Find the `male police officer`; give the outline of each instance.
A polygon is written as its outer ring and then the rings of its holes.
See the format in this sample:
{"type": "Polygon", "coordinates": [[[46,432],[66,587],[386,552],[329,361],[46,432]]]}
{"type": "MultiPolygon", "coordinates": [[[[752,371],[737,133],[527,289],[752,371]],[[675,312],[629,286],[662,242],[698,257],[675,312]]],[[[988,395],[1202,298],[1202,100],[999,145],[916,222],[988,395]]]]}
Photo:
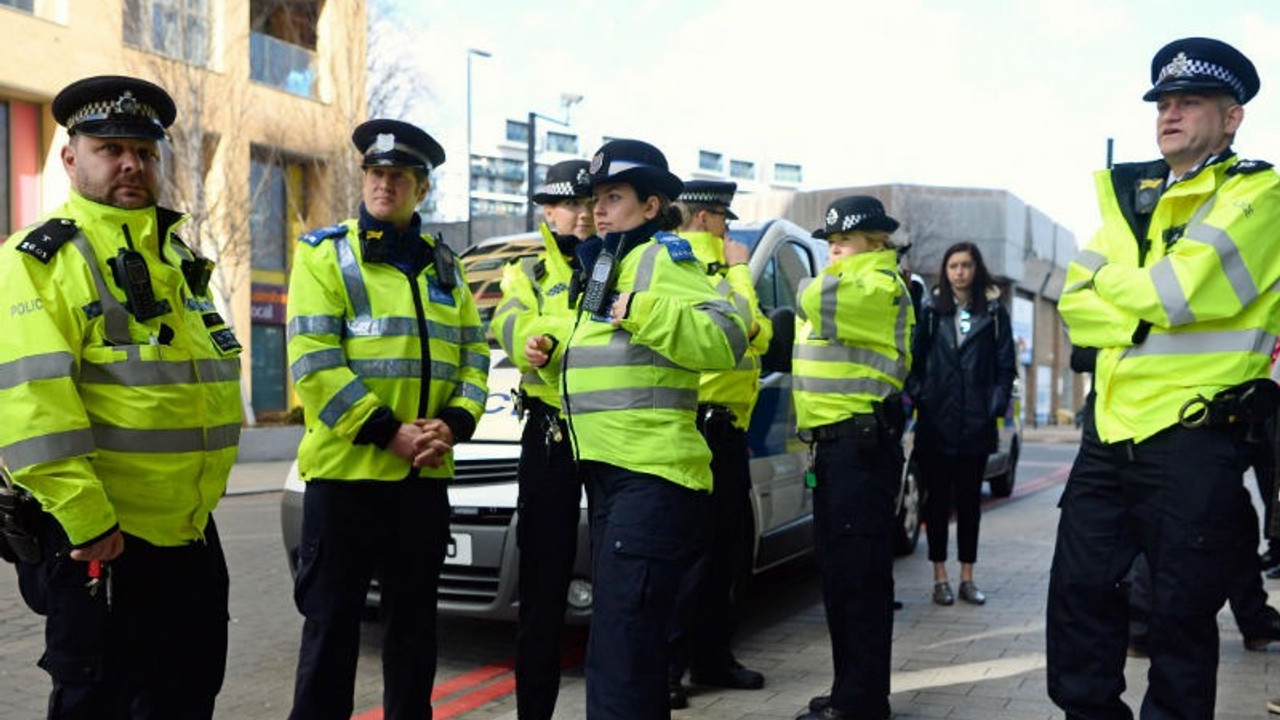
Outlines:
{"type": "Polygon", "coordinates": [[[1280,248],[1273,237],[1280,224],[1280,179],[1268,163],[1238,159],[1230,145],[1260,82],[1252,63],[1236,49],[1215,39],[1187,38],[1169,43],[1154,56],[1147,100],[1157,102],[1156,130],[1162,161],[1119,165],[1096,176],[1104,225],[1070,265],[1059,308],[1076,346],[1097,348],[1094,433],[1086,433],[1063,496],[1049,592],[1047,641],[1049,694],[1070,718],[1130,718],[1132,713],[1122,700],[1127,608],[1118,585],[1139,549],[1151,564],[1153,587],[1147,647],[1151,661],[1143,718],[1211,718],[1214,714],[1218,649],[1217,613],[1239,571],[1242,536],[1241,475],[1248,462],[1244,446],[1254,422],[1273,412],[1274,383],[1267,379],[1271,348],[1280,326],[1280,248]]]}
{"type": "Polygon", "coordinates": [[[543,207],[545,219],[540,228],[545,248],[535,256],[515,261],[504,267],[501,286],[504,293],[491,325],[503,350],[522,373],[520,390],[526,415],[518,474],[519,619],[515,673],[518,717],[522,720],[551,720],[558,694],[560,678],[559,640],[576,553],[583,486],[560,409],[558,377],[543,379],[523,354],[524,339],[543,334],[567,338],[574,322],[573,275],[581,269],[575,251],[580,242],[594,235],[589,164],[586,160],[568,160],[553,165],[532,199],[543,207]]]}
{"type": "Polygon", "coordinates": [[[910,293],[899,275],[889,235],[900,226],[873,196],[845,196],[830,203],[824,225],[813,234],[829,241],[832,261],[819,277],[803,283],[797,298],[798,313],[794,359],[794,398],[798,427],[811,433],[816,444],[814,502],[815,542],[821,570],[823,596],[832,647],[834,678],[831,695],[815,697],[801,720],[879,720],[890,717],[889,696],[893,590],[893,502],[901,474],[901,390],[911,363],[910,341],[915,322],[910,293]]]}
{"type": "Polygon", "coordinates": [[[488,349],[473,298],[448,246],[424,234],[416,210],[430,188],[429,171],[444,162],[443,148],[423,130],[398,120],[371,120],[357,127],[351,139],[364,160],[363,201],[358,217],[304,235],[296,251],[288,302],[290,367],[305,410],[307,430],[298,452],[299,475],[307,482],[295,598],[305,619],[291,719],[310,720],[351,717],[361,615],[370,578],[377,570],[386,632],[383,640],[384,714],[388,719],[431,718],[430,699],[436,663],[435,623],[438,579],[449,539],[449,508],[445,481],[453,474],[452,445],[470,438],[487,399],[488,349]]]}
{"type": "Polygon", "coordinates": [[[238,378],[240,345],[214,308],[208,287],[212,264],[185,246],[176,234],[185,218],[156,204],[163,178],[160,145],[177,111],[170,95],[154,84],[130,77],[100,76],[73,82],[53,99],[52,114],[71,136],[60,154],[73,188],[68,201],[40,225],[12,236],[0,252],[0,330],[0,451],[18,483],[36,497],[46,512],[37,522],[42,555],[19,564],[20,588],[31,609],[47,616],[46,649],[40,664],[53,678],[49,718],[210,718],[224,677],[227,645],[228,574],[211,512],[223,493],[235,455],[241,421],[238,378]]]}
{"type": "Polygon", "coordinates": [[[746,432],[759,389],[760,356],[767,350],[773,327],[760,310],[747,262],[750,254],[746,245],[728,239],[728,221],[738,217],[729,209],[737,187],[733,182],[694,180],[686,182],[678,200],[684,220],[678,234],[687,241],[724,298],[743,305],[738,311],[751,319],[749,346],[735,369],[701,374],[697,423],[712,453],[713,487],[704,549],[683,579],[669,636],[669,697],[672,709],[687,707],[687,696],[681,680],[687,668],[694,684],[743,689],[763,688],[764,675],[739,664],[731,653],[733,607],[731,586],[746,568],[751,485],[746,432]]]}

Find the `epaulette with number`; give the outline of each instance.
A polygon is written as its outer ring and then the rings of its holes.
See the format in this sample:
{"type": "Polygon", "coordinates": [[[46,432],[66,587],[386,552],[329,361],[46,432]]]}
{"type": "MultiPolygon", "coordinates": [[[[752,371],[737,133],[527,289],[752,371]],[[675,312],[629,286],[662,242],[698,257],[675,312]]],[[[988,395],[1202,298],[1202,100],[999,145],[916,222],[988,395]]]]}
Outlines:
{"type": "Polygon", "coordinates": [[[1260,160],[1249,160],[1240,160],[1227,169],[1226,173],[1228,176],[1240,174],[1246,175],[1251,174],[1272,168],[1272,164],[1268,162],[1260,160]]]}
{"type": "Polygon", "coordinates": [[[669,255],[674,262],[681,262],[698,261],[690,243],[685,239],[675,234],[664,232],[655,235],[655,239],[666,247],[669,255]]]}
{"type": "Polygon", "coordinates": [[[60,247],[76,235],[77,227],[74,220],[63,218],[51,218],[40,226],[34,229],[19,241],[16,247],[18,251],[26,253],[35,257],[45,264],[49,263],[60,247]]]}
{"type": "Polygon", "coordinates": [[[301,236],[298,240],[313,247],[328,239],[347,235],[348,229],[346,225],[339,224],[320,228],[311,231],[301,236]]]}

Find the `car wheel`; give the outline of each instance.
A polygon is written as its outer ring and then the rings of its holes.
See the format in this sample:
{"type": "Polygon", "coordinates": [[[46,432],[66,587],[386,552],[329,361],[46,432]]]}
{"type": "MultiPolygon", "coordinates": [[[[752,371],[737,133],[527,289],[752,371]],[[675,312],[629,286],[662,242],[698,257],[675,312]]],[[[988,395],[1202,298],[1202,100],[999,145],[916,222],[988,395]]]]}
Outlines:
{"type": "Polygon", "coordinates": [[[1011,496],[1016,480],[1016,471],[1019,453],[1019,445],[1015,442],[1011,446],[1005,471],[995,476],[990,479],[990,490],[993,497],[1003,498],[1011,496]]]}
{"type": "Polygon", "coordinates": [[[903,490],[900,504],[897,513],[897,536],[895,544],[895,553],[899,556],[911,555],[917,547],[920,533],[921,519],[922,495],[916,463],[913,456],[907,462],[903,476],[903,490]]]}

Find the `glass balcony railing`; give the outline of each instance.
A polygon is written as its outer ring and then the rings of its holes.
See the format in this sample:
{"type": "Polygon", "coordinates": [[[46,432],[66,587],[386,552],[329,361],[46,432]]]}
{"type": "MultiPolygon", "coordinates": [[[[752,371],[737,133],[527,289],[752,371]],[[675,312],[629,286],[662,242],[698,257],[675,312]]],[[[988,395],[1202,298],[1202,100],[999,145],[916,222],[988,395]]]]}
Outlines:
{"type": "Polygon", "coordinates": [[[315,68],[315,53],[304,48],[262,33],[250,32],[250,43],[251,79],[302,97],[315,98],[316,73],[315,68]]]}

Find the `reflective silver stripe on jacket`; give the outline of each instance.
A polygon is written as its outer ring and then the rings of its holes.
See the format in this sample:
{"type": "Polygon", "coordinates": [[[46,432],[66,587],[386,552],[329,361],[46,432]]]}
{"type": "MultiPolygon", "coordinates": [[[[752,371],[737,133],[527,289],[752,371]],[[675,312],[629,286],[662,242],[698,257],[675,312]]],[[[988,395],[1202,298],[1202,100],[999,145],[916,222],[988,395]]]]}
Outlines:
{"type": "Polygon", "coordinates": [[[1064,293],[1076,292],[1089,286],[1092,281],[1092,275],[1104,265],[1108,263],[1105,256],[1093,250],[1084,249],[1079,251],[1073,262],[1089,271],[1090,276],[1083,280],[1076,282],[1064,289],[1064,293]]]}
{"type": "Polygon", "coordinates": [[[485,389],[471,383],[465,382],[460,382],[454,392],[455,397],[456,395],[483,405],[487,404],[488,395],[485,389]]]}
{"type": "Polygon", "coordinates": [[[104,336],[111,343],[118,346],[126,346],[135,344],[129,332],[129,313],[109,290],[100,269],[96,253],[83,230],[78,230],[71,242],[83,256],[91,273],[99,299],[104,323],[104,336]]]}
{"type": "Polygon", "coordinates": [[[536,370],[531,370],[523,373],[522,372],[520,384],[524,386],[544,386],[548,384],[546,382],[536,370]]]}
{"type": "Polygon", "coordinates": [[[485,353],[471,352],[464,349],[460,351],[460,364],[461,366],[479,370],[488,374],[490,367],[491,357],[485,353]]]}
{"type": "Polygon", "coordinates": [[[354,318],[358,320],[370,318],[372,314],[368,294],[361,271],[348,237],[345,234],[334,239],[340,270],[349,300],[352,306],[354,318]]]}
{"type": "Polygon", "coordinates": [[[41,463],[55,461],[89,454],[95,450],[94,439],[91,431],[87,428],[78,429],[48,434],[23,440],[0,448],[0,452],[10,470],[17,470],[41,463]]]}
{"type": "Polygon", "coordinates": [[[1194,322],[1196,318],[1176,276],[1172,264],[1167,257],[1162,259],[1152,266],[1150,273],[1157,295],[1172,327],[1194,322]]]}
{"type": "Polygon", "coordinates": [[[868,348],[842,345],[824,345],[796,344],[795,349],[795,359],[819,362],[837,362],[852,363],[867,367],[884,374],[900,379],[904,379],[908,371],[904,355],[895,360],[868,348]]]}
{"type": "Polygon", "coordinates": [[[624,330],[615,330],[611,335],[607,345],[581,346],[571,347],[574,368],[598,368],[643,366],[648,365],[667,368],[677,368],[681,367],[650,347],[630,342],[632,334],[624,330]]]}
{"type": "Polygon", "coordinates": [[[240,371],[239,360],[235,358],[225,359],[201,359],[194,361],[154,361],[118,362],[98,364],[83,361],[79,380],[83,383],[118,385],[130,387],[239,381],[240,371]]]}
{"type": "Polygon", "coordinates": [[[356,378],[351,381],[330,399],[319,414],[319,418],[326,426],[333,428],[345,413],[351,409],[355,403],[369,393],[360,379],[356,378]]]}
{"type": "Polygon", "coordinates": [[[10,389],[32,381],[66,378],[71,378],[74,371],[74,358],[70,352],[54,352],[22,357],[0,365],[0,390],[10,389]]]}
{"type": "Polygon", "coordinates": [[[1276,343],[1276,336],[1261,329],[1245,329],[1203,332],[1167,333],[1151,333],[1143,344],[1129,348],[1124,353],[1124,357],[1138,357],[1164,355],[1198,355],[1216,353],[1255,353],[1269,356],[1276,343]]]}
{"type": "Polygon", "coordinates": [[[342,317],[323,315],[316,316],[296,316],[289,321],[287,335],[290,339],[298,335],[321,335],[342,336],[344,324],[342,317]]]}
{"type": "Polygon", "coordinates": [[[641,257],[636,273],[633,292],[647,291],[651,285],[657,256],[661,252],[667,252],[666,246],[660,242],[655,241],[651,246],[646,247],[641,257]]]}
{"type": "Polygon", "coordinates": [[[418,323],[416,318],[406,317],[395,317],[371,318],[355,318],[346,322],[346,336],[351,337],[401,337],[405,336],[418,337],[418,323]]]}
{"type": "Polygon", "coordinates": [[[237,446],[241,424],[237,423],[203,429],[198,428],[138,429],[95,424],[91,428],[93,439],[97,447],[102,450],[131,453],[172,453],[214,451],[237,446]]]}
{"type": "Polygon", "coordinates": [[[537,309],[539,314],[543,312],[544,303],[542,291],[537,277],[536,268],[538,261],[538,257],[527,257],[521,260],[521,269],[529,279],[537,304],[537,309]]]}
{"type": "Polygon", "coordinates": [[[340,348],[327,348],[308,353],[297,359],[290,367],[291,376],[295,383],[300,382],[307,375],[324,370],[344,366],[347,362],[345,352],[340,348]]]}
{"type": "Polygon", "coordinates": [[[495,311],[494,315],[500,315],[511,310],[522,311],[526,311],[530,308],[518,297],[514,297],[507,300],[495,311]]]}
{"type": "Polygon", "coordinates": [[[516,317],[513,315],[506,318],[501,329],[504,347],[509,349],[511,353],[523,352],[523,347],[516,347],[514,333],[515,333],[516,317]]]}
{"type": "Polygon", "coordinates": [[[708,315],[724,334],[735,359],[740,359],[745,353],[749,342],[745,331],[732,321],[735,316],[741,317],[730,303],[724,300],[702,302],[695,305],[695,309],[708,315]]]}
{"type": "Polygon", "coordinates": [[[836,319],[838,300],[839,276],[823,275],[818,280],[820,284],[820,310],[821,336],[833,339],[837,336],[837,319],[836,319]]]}
{"type": "Polygon", "coordinates": [[[696,411],[698,399],[698,390],[652,386],[636,388],[622,388],[570,393],[570,400],[573,414],[580,415],[597,412],[649,409],[667,410],[696,411]]]}
{"type": "Polygon", "coordinates": [[[807,277],[800,280],[797,287],[796,297],[794,298],[795,304],[795,311],[799,319],[803,321],[808,320],[807,315],[800,300],[809,284],[813,282],[816,278],[811,277],[807,277]]]}
{"type": "Polygon", "coordinates": [[[1223,272],[1233,288],[1242,307],[1247,306],[1257,298],[1259,290],[1248,268],[1240,254],[1238,245],[1226,230],[1201,223],[1189,226],[1184,235],[1183,240],[1192,239],[1208,245],[1214,249],[1219,258],[1223,272]]]}
{"type": "Polygon", "coordinates": [[[883,397],[899,390],[895,386],[885,381],[866,378],[818,378],[796,375],[793,379],[795,391],[828,394],[844,394],[849,395],[864,394],[883,397]]]}

